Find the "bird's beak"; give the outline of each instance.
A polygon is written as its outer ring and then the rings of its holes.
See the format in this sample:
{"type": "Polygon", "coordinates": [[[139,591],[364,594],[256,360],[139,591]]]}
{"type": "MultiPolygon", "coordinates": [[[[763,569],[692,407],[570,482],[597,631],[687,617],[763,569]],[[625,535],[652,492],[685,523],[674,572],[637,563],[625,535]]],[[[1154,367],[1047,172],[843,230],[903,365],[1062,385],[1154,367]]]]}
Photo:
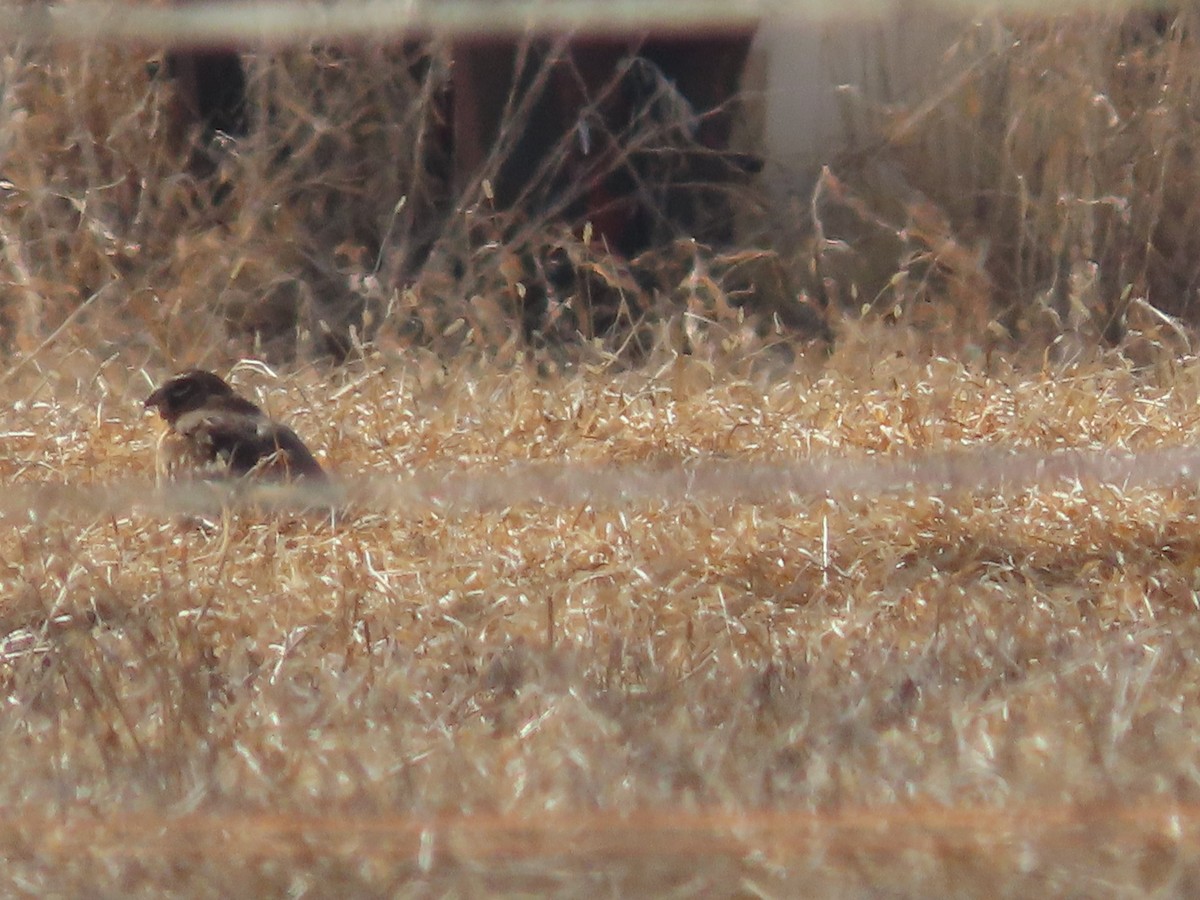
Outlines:
{"type": "Polygon", "coordinates": [[[161,411],[161,405],[164,398],[162,397],[161,391],[156,390],[143,403],[144,410],[152,410],[157,409],[161,411]]]}

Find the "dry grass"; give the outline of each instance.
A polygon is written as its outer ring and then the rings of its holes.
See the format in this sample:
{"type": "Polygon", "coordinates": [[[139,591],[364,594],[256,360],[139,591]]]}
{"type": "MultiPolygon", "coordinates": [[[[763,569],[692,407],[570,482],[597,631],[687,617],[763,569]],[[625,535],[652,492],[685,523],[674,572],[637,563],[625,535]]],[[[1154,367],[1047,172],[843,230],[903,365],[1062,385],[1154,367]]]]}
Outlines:
{"type": "Polygon", "coordinates": [[[208,146],[198,175],[189,136],[171,133],[171,90],[136,48],[14,46],[1,76],[0,316],[5,352],[0,378],[0,730],[0,893],[135,895],[685,894],[808,895],[1194,895],[1200,878],[1197,460],[1200,370],[1181,319],[1194,318],[1187,155],[1193,47],[1189,22],[1161,33],[1094,16],[1066,23],[992,22],[971,32],[947,64],[960,75],[928,103],[871,112],[871,150],[845,156],[821,178],[790,245],[714,251],[680,241],[649,261],[614,260],[559,223],[489,209],[483,178],[444,216],[444,186],[419,149],[431,140],[440,55],[426,72],[393,45],[262,53],[248,59],[258,125],[243,142],[208,146]],[[153,379],[190,364],[224,369],[241,356],[290,360],[286,369],[241,363],[231,377],[302,434],[351,492],[338,516],[210,507],[210,530],[179,517],[196,496],[151,490],[155,426],[139,409],[153,379]],[[539,341],[522,332],[529,273],[551,256],[571,262],[579,293],[548,299],[539,341]],[[800,340],[823,302],[837,342],[815,351],[800,340]],[[336,369],[310,362],[332,331],[349,359],[336,369]],[[594,334],[586,313],[602,294],[619,327],[594,334]]]}
{"type": "Polygon", "coordinates": [[[922,57],[917,71],[929,74],[926,90],[888,104],[868,103],[853,89],[858,81],[887,80],[851,54],[833,63],[848,82],[844,107],[855,138],[830,166],[804,215],[797,216],[816,279],[806,288],[826,302],[857,308],[918,328],[935,348],[1049,347],[1064,360],[1101,341],[1120,346],[1139,359],[1145,342],[1187,349],[1190,340],[1174,322],[1197,323],[1197,270],[1194,116],[1200,66],[1197,9],[1184,4],[1104,13],[1084,10],[1056,16],[999,15],[948,26],[938,10],[913,13],[935,33],[959,35],[936,67],[922,57]]]}
{"type": "MultiPolygon", "coordinates": [[[[698,889],[781,893],[802,876],[817,894],[1161,890],[1184,893],[1197,875],[1196,577],[1200,561],[1195,484],[1166,472],[1142,486],[1040,477],[1031,469],[1010,489],[913,481],[869,496],[834,488],[729,502],[638,485],[628,496],[572,505],[521,502],[525,481],[446,511],[369,499],[337,521],[241,510],[208,533],[137,505],[89,515],[44,487],[0,535],[4,774],[0,778],[8,888],[55,892],[370,893],[483,890],[646,893],[698,889]]],[[[652,372],[587,371],[548,380],[521,368],[397,366],[375,357],[330,375],[310,369],[275,379],[259,367],[239,366],[235,378],[289,420],[344,478],[502,477],[508,463],[548,459],[559,484],[588,490],[592,468],[639,464],[663,471],[712,458],[781,466],[834,457],[866,474],[889,461],[959,449],[1044,451],[1191,447],[1200,437],[1200,362],[1142,375],[1109,361],[1057,375],[978,370],[946,358],[886,357],[864,369],[868,331],[811,375],[768,380],[678,357],[652,372]]],[[[117,364],[85,366],[80,353],[51,370],[13,377],[0,466],[7,485],[150,483],[155,425],[137,409],[146,384],[117,364]]]]}
{"type": "MultiPolygon", "coordinates": [[[[664,247],[646,259],[620,260],[586,238],[588,223],[560,219],[587,192],[586,174],[575,172],[564,195],[548,196],[567,177],[572,135],[552,147],[519,209],[496,209],[490,187],[514,142],[509,132],[461,192],[452,194],[446,148],[447,49],[437,42],[405,47],[389,41],[262,51],[245,56],[251,129],[243,139],[204,138],[198,126],[181,134],[175,86],[154,54],[136,47],[16,48],[5,79],[0,238],[6,251],[0,259],[0,338],[7,347],[31,354],[47,341],[125,351],[156,366],[179,367],[253,354],[279,361],[354,354],[365,341],[398,353],[421,347],[445,355],[466,352],[508,359],[527,342],[542,347],[548,365],[557,365],[561,345],[599,343],[604,351],[637,359],[672,329],[680,347],[692,341],[679,326],[681,306],[736,333],[753,350],[780,338],[774,315],[806,324],[805,336],[824,333],[808,304],[791,289],[778,254],[766,249],[719,251],[658,229],[664,247]],[[736,307],[759,295],[774,305],[748,320],[736,307]]],[[[669,83],[656,83],[646,103],[667,108],[662,121],[645,121],[608,136],[622,149],[608,164],[615,166],[658,147],[686,144],[670,106],[680,104],[669,83]]],[[[756,195],[744,187],[728,186],[751,209],[756,195]]],[[[530,113],[514,98],[514,120],[530,113]]],[[[534,84],[546,91],[546,70],[539,70],[534,84]]],[[[565,67],[562,45],[549,58],[565,67]]],[[[638,183],[648,195],[662,186],[638,183]]]]}
{"type": "MultiPolygon", "coordinates": [[[[246,55],[252,128],[244,139],[196,144],[197,133],[179,134],[174,89],[147,48],[15,45],[4,73],[0,231],[0,335],[7,347],[28,354],[47,341],[105,347],[162,368],[264,354],[277,361],[356,353],[364,342],[393,352],[486,353],[507,361],[532,347],[554,368],[572,343],[637,362],[665,343],[681,352],[748,354],[834,333],[844,313],[907,325],[936,353],[1052,352],[1071,362],[1099,342],[1122,347],[1139,362],[1193,347],[1183,324],[1197,321],[1196,217],[1191,208],[1199,45],[1194,12],[1081,13],[1059,19],[991,18],[967,27],[930,77],[930,92],[887,107],[846,97],[854,144],[834,156],[810,198],[765,217],[770,198],[744,183],[702,184],[717,216],[735,211],[744,245],[720,249],[679,239],[634,261],[617,259],[587,239],[587,222],[557,218],[578,196],[547,197],[547,187],[567,181],[582,192],[587,178],[565,178],[572,135],[546,157],[525,209],[496,210],[487,189],[516,130],[505,133],[477,176],[454,195],[443,145],[448,51],[441,45],[362,40],[349,46],[263,50],[246,55]]],[[[649,90],[648,115],[610,137],[621,162],[643,159],[638,190],[659,213],[680,201],[644,169],[644,158],[687,156],[686,110],[668,82],[649,90]]],[[[514,121],[529,111],[514,97],[514,121]]]]}

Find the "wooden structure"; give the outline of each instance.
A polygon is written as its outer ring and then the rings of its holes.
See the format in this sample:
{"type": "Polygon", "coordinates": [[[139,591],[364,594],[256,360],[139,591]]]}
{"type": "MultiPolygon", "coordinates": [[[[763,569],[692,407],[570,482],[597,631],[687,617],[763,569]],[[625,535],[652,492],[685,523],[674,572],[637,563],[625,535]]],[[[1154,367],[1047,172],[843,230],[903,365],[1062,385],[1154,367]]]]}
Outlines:
{"type": "MultiPolygon", "coordinates": [[[[753,160],[728,152],[734,99],[753,36],[752,29],[681,34],[608,37],[463,38],[453,44],[444,138],[452,146],[436,148],[451,159],[453,185],[459,192],[486,176],[500,209],[527,202],[548,208],[571,221],[590,221],[594,237],[631,256],[653,245],[668,218],[683,232],[716,241],[728,236],[728,216],[702,217],[693,204],[670,196],[669,188],[655,201],[647,196],[646,185],[657,177],[642,164],[665,152],[672,153],[674,178],[693,186],[739,178],[755,165],[753,160]],[[653,129],[675,137],[670,148],[655,144],[653,129]],[[640,130],[645,137],[634,151],[622,141],[640,130]]],[[[245,79],[236,50],[178,50],[168,54],[168,71],[179,80],[181,127],[200,122],[210,132],[240,133],[245,127],[245,79]]]]}

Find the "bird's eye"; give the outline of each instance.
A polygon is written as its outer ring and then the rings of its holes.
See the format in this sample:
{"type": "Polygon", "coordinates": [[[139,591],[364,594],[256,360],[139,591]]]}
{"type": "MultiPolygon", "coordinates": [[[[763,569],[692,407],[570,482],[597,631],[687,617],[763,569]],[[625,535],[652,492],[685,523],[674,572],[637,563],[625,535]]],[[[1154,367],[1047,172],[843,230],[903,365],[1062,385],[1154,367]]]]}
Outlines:
{"type": "Polygon", "coordinates": [[[170,395],[173,401],[181,401],[186,399],[193,391],[193,386],[187,382],[182,382],[173,386],[170,391],[170,395]]]}

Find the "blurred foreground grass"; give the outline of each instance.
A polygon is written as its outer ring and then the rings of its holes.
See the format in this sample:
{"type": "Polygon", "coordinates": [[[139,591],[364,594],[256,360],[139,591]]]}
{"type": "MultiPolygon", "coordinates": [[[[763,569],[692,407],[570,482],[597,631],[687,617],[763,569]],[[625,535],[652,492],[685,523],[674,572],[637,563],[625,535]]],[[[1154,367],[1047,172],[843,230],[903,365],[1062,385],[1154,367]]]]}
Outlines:
{"type": "MultiPolygon", "coordinates": [[[[408,509],[377,503],[332,519],[240,510],[204,529],[163,511],[75,511],[51,498],[0,531],[0,676],[5,704],[0,737],[5,890],[45,893],[523,892],[652,894],[673,890],[845,893],[1184,892],[1197,876],[1198,669],[1196,484],[1184,477],[1155,485],[1029,475],[1017,488],[903,482],[877,494],[838,490],[750,498],[656,492],[650,479],[618,502],[529,503],[503,488],[504,466],[529,459],[552,461],[562,484],[633,463],[670,473],[701,460],[785,466],[835,455],[863,468],[963,449],[1005,465],[1011,451],[1132,450],[1134,461],[1197,441],[1200,365],[1192,361],[1140,374],[1112,357],[1059,374],[978,369],[947,359],[877,353],[846,344],[817,372],[770,379],[677,357],[651,372],[584,371],[548,379],[527,368],[401,366],[371,357],[333,374],[237,366],[233,378],[306,436],[331,469],[348,478],[497,473],[487,505],[408,509]]],[[[10,380],[0,465],[6,485],[152,483],[155,422],[139,413],[146,380],[110,363],[85,371],[79,358],[10,380]]]]}

